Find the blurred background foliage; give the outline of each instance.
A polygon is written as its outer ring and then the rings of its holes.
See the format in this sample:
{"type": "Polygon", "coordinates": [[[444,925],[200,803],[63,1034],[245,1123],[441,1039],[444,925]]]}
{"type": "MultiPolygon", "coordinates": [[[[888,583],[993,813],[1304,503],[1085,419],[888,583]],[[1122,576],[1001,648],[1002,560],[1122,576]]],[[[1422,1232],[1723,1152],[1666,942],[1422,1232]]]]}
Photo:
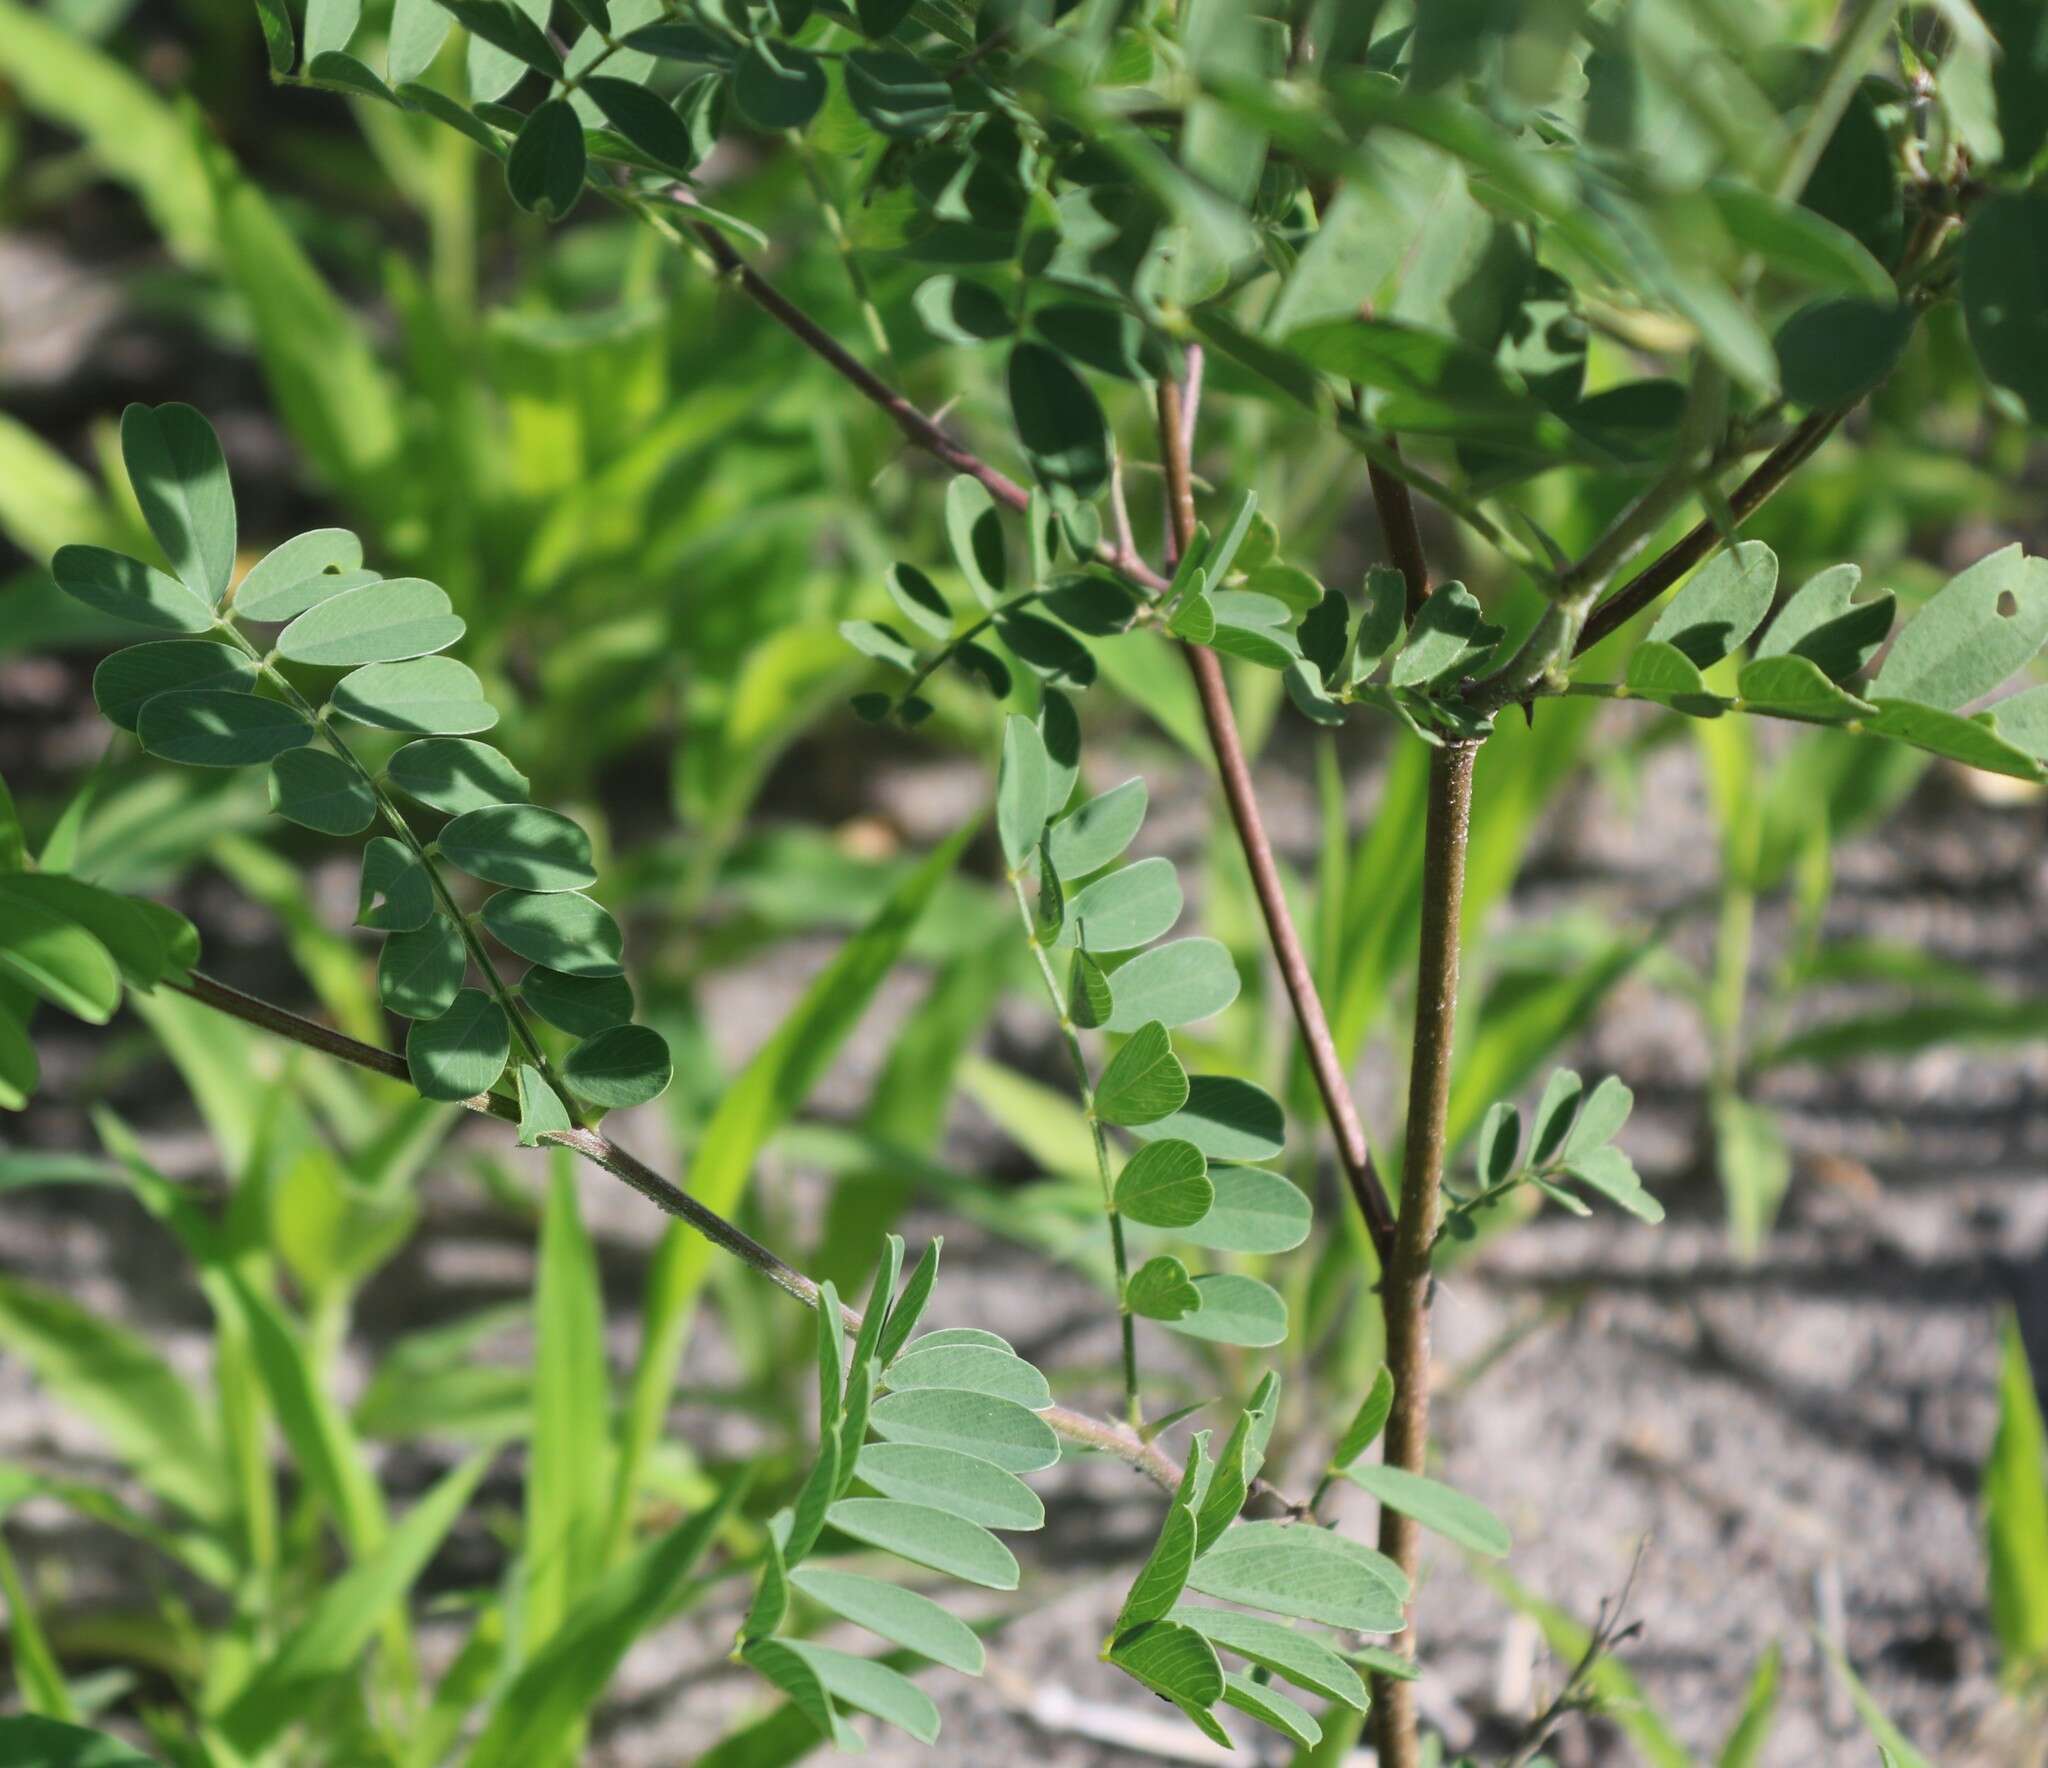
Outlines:
{"type": "MultiPolygon", "coordinates": [[[[368,101],[277,88],[246,0],[0,0],[0,662],[40,659],[35,708],[0,748],[30,847],[111,888],[172,896],[199,922],[212,966],[317,1006],[358,1038],[388,1040],[367,964],[301,881],[320,844],[269,819],[258,779],[161,770],[76,712],[109,632],[55,593],[42,564],[62,541],[148,547],[113,435],[127,400],[189,399],[221,428],[242,503],[246,554],[323,521],[354,527],[385,567],[446,586],[535,799],[575,813],[598,839],[606,900],[630,927],[637,990],[678,1056],[668,1138],[703,1161],[733,1086],[705,1004],[721,982],[786,949],[800,972],[917,879],[916,860],[982,804],[1001,711],[955,685],[914,738],[859,725],[845,704],[871,673],[837,636],[842,619],[887,615],[886,566],[945,557],[940,475],[765,318],[635,221],[592,204],[555,229],[514,208],[497,167],[456,132],[368,101]],[[949,754],[971,765],[917,793],[886,782],[949,754]]],[[[1474,945],[1451,1112],[1454,1142],[1554,1060],[1624,978],[1645,977],[1706,1026],[1714,1061],[1698,1138],[1741,1249],[1761,1246],[1791,1173],[1791,1152],[1756,1080],[1784,1064],[2048,1034],[2048,1010],[1922,952],[1822,939],[1834,843],[1879,825],[1931,764],[1920,753],[1843,734],[1609,715],[1578,701],[1505,723],[1480,760],[1466,917],[1474,945]],[[1486,938],[1543,820],[1590,776],[1627,807],[1651,750],[1693,744],[1720,853],[1718,882],[1633,925],[1578,908],[1486,938]],[[1789,937],[1759,966],[1753,930],[1760,903],[1788,907],[1789,937]]],[[[215,1392],[141,1384],[123,1397],[77,1368],[80,1344],[123,1359],[138,1349],[0,1292],[9,1341],[85,1409],[192,1531],[148,1538],[197,1579],[246,1596],[250,1645],[316,1583],[306,1501],[271,1515],[251,1408],[277,1415],[314,1492],[372,1553],[389,1530],[361,1442],[577,1440],[590,1426],[592,1272],[563,1180],[540,1198],[494,1153],[465,1155],[489,1198],[532,1232],[569,1302],[536,1374],[472,1356],[517,1319],[481,1314],[398,1340],[350,1412],[326,1395],[355,1296],[416,1223],[415,1178],[450,1135],[449,1114],[277,1050],[165,997],[65,1090],[103,1103],[168,1054],[203,1111],[230,1182],[223,1224],[201,1230],[104,1111],[93,1157],[21,1156],[9,1183],[82,1178],[132,1187],[184,1243],[216,1317],[215,1392]],[[282,1323],[243,1258],[279,1261],[304,1307],[282,1323]]],[[[779,1199],[748,1198],[743,1217],[804,1269],[853,1284],[915,1197],[1102,1274],[1083,1121],[984,1022],[1031,975],[982,846],[903,933],[923,994],[850,1116],[790,1124],[868,996],[808,999],[766,1049],[756,1112],[716,1146],[739,1175],[769,1141],[837,1181],[830,1207],[801,1220],[779,1199]],[[939,1133],[959,1091],[1009,1137],[1036,1186],[946,1165],[939,1133]]],[[[1795,583],[1844,558],[1912,604],[2032,516],[2040,470],[2023,421],[1984,386],[1951,303],[1918,326],[1902,363],[1849,425],[1750,525],[1795,583]]],[[[1365,721],[1310,739],[1268,672],[1232,667],[1241,722],[1296,807],[1299,905],[1346,1058],[1400,1048],[1419,891],[1423,750],[1365,721]]],[[[831,114],[803,140],[744,134],[703,173],[720,207],[771,241],[774,279],[805,310],[970,435],[1007,433],[999,358],[935,342],[911,303],[928,270],[896,258],[911,199],[834,149],[831,114]]],[[[1338,584],[1382,557],[1352,448],[1285,404],[1212,398],[1200,465],[1216,484],[1257,491],[1294,560],[1338,584]]],[[[1275,1274],[1295,1309],[1282,1440],[1355,1391],[1377,1361],[1350,1213],[1329,1208],[1323,1240],[1275,1274]]],[[[1190,688],[1162,644],[1137,636],[1098,648],[1117,693],[1088,700],[1091,734],[1136,772],[1208,767],[1190,688]]],[[[1205,1064],[1311,1095],[1260,992],[1258,923],[1234,846],[1199,835],[1202,922],[1238,954],[1252,1004],[1191,1040],[1205,1064]]],[[[622,1564],[623,1523],[740,1501],[737,1479],[665,1443],[636,1491],[527,1495],[529,1529],[623,1505],[550,1603],[557,1617],[622,1564]]],[[[153,1697],[241,1674],[175,1597],[97,1650],[145,1667],[153,1697]]],[[[712,1273],[744,1366],[739,1403],[777,1417],[776,1377],[811,1330],[740,1276],[712,1273]]],[[[1618,510],[1626,485],[1555,471],[1518,496],[1568,554],[1583,551],[1618,510]]],[[[1527,618],[1506,563],[1451,526],[1429,528],[1437,569],[1527,618]]],[[[463,1636],[472,1699],[504,1660],[504,1609],[485,1591],[463,1636]]],[[[468,1711],[426,1704],[400,1760],[430,1762],[468,1711]]],[[[228,1741],[267,1747],[277,1699],[234,1707],[228,1741]]],[[[1819,43],[1834,8],[1786,0],[1773,28],[1819,43]]],[[[1135,387],[1108,401],[1139,462],[1151,413],[1135,387]]],[[[1134,465],[1129,492],[1145,538],[1159,532],[1157,479],[1134,465]]],[[[46,1687],[43,1710],[85,1710],[120,1688],[46,1687]]],[[[754,1470],[767,1489],[801,1471],[785,1445],[754,1470]]],[[[1595,348],[1589,387],[1628,372],[1595,348]]],[[[372,1732],[375,1700],[334,1709],[372,1732]]],[[[385,1669],[414,1674],[394,1632],[385,1669]]]]}

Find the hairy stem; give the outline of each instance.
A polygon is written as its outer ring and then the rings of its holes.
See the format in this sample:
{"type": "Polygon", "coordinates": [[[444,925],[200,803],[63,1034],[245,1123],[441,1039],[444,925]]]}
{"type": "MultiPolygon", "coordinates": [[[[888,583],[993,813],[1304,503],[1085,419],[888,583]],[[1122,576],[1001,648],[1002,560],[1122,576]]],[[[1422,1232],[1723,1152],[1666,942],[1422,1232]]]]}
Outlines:
{"type": "MultiPolygon", "coordinates": [[[[1379,1175],[1305,951],[1293,921],[1262,815],[1219,658],[1206,647],[1183,643],[1228,805],[1315,1084],[1334,1138],[1346,1181],[1383,1268],[1393,1245],[1394,1223],[1386,1189],[1379,1175]]],[[[1167,489],[1173,557],[1177,558],[1193,534],[1195,518],[1184,407],[1180,388],[1168,378],[1160,381],[1156,399],[1167,489]]]]}
{"type": "MultiPolygon", "coordinates": [[[[1428,1435],[1429,1375],[1428,1301],[1430,1261],[1446,1154],[1446,1126],[1459,970],[1459,944],[1476,745],[1447,743],[1430,755],[1415,1011],[1400,1208],[1394,1246],[1381,1286],[1388,1361],[1396,1389],[1385,1432],[1385,1462],[1412,1473],[1423,1472],[1428,1435]]],[[[1412,1683],[1378,1676],[1374,1692],[1379,1759],[1384,1768],[1417,1768],[1420,1748],[1412,1683]]],[[[1418,1566],[1419,1528],[1414,1519],[1383,1505],[1378,1546],[1412,1578],[1418,1566]]],[[[1413,1655],[1412,1626],[1398,1644],[1413,1655]]]]}
{"type": "Polygon", "coordinates": [[[1143,1420],[1133,1315],[1128,1300],[1129,1275],[1127,1245],[1121,1216],[1115,1204],[1106,1133],[1096,1108],[1093,1080],[1077,1029],[1042,941],[1020,874],[1013,871],[1009,876],[1028,943],[1046,989],[1073,1066],[1077,1088],[1091,1134],[1111,1240],[1120,1324],[1125,1413],[1133,1429],[1142,1429],[1143,1420]]]}
{"type": "MultiPolygon", "coordinates": [[[[541,1140],[567,1147],[615,1177],[807,1306],[817,1307],[821,1292],[815,1282],[602,1133],[587,1128],[545,1133],[541,1140]]],[[[410,1086],[410,1076],[404,1059],[236,989],[196,970],[165,986],[226,1015],[356,1067],[410,1086]]],[[[1134,1429],[1056,1405],[1039,1414],[1058,1435],[1077,1445],[1114,1456],[1169,1493],[1178,1488],[1184,1469],[1134,1429]]],[[[518,1106],[498,1094],[483,1093],[460,1102],[470,1111],[517,1123],[518,1106]]],[[[1303,1514],[1302,1506],[1262,1481],[1254,1489],[1264,1501],[1291,1514],[1303,1514]]],[[[844,1309],[849,1329],[858,1330],[860,1314],[844,1309]]]]}

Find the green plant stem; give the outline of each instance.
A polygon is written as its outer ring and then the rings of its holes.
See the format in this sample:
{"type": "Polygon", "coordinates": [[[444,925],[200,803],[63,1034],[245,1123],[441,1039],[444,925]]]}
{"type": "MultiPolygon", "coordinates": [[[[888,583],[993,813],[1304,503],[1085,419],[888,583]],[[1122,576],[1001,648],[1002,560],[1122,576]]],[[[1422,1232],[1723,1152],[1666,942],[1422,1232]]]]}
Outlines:
{"type": "MultiPolygon", "coordinates": [[[[821,1299],[818,1284],[597,1130],[574,1129],[543,1134],[542,1141],[567,1147],[616,1178],[805,1305],[815,1308],[821,1299]]],[[[236,989],[198,971],[163,985],[226,1015],[356,1067],[410,1086],[410,1075],[404,1059],[236,989]]],[[[1132,1428],[1056,1405],[1039,1413],[1056,1433],[1072,1443],[1112,1456],[1169,1493],[1177,1489],[1184,1469],[1132,1428]]],[[[466,1109],[516,1124],[518,1106],[500,1095],[484,1092],[460,1102],[466,1109]]],[[[1289,1514],[1303,1514],[1302,1507],[1265,1481],[1255,1483],[1254,1495],[1289,1514]]],[[[842,1308],[849,1329],[857,1331],[862,1317],[856,1310],[842,1308]]]]}
{"type": "MultiPolygon", "coordinates": [[[[1386,1425],[1384,1457],[1387,1465],[1422,1474],[1428,1441],[1429,1371],[1428,1300],[1431,1252],[1446,1156],[1447,1118],[1459,972],[1459,946],[1476,745],[1448,742],[1430,753],[1415,1009],[1400,1208],[1394,1246],[1381,1286],[1388,1364],[1394,1380],[1394,1400],[1386,1425]]],[[[1413,1684],[1397,1678],[1374,1677],[1376,1731],[1381,1768],[1417,1768],[1420,1754],[1413,1684]]],[[[1378,1547],[1413,1579],[1419,1560],[1419,1527],[1411,1517],[1382,1505],[1378,1547]]],[[[1399,1637],[1398,1648],[1413,1655],[1413,1627],[1399,1637]]]]}
{"type": "Polygon", "coordinates": [[[1116,1205],[1105,1129],[1097,1112],[1092,1078],[1078,1032],[1042,941],[1019,872],[1008,874],[1026,937],[1054,1011],[1074,1069],[1076,1084],[1092,1139],[1111,1240],[1118,1303],[1126,1416],[1133,1430],[1142,1430],[1143,1418],[1137,1361],[1134,1317],[1128,1302],[1129,1269],[1124,1227],[1116,1205]]]}

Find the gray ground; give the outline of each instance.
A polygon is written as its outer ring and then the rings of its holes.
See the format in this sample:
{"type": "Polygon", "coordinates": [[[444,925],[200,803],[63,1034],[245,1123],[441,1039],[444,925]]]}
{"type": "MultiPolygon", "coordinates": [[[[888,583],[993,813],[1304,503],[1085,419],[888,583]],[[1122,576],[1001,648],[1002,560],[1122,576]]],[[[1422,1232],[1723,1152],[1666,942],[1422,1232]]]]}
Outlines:
{"type": "MultiPolygon", "coordinates": [[[[1515,1529],[1514,1577],[1583,1620],[1623,1588],[1640,1547],[1624,1661],[1685,1745],[1710,1762],[1734,1719],[1752,1663],[1774,1641],[1785,1648],[1785,1695],[1767,1763],[1868,1764],[1875,1759],[1813,1641],[1816,1622],[1836,1630],[1878,1699],[1941,1764],[2039,1764],[2042,1735],[2001,1702],[1985,1612],[1975,1490],[1991,1431],[1996,1319],[2016,1303],[2040,1367],[2048,1367],[2048,1048],[1952,1051],[1773,1083],[1802,1157],[1782,1224],[1759,1261],[1730,1258],[1711,1189],[1693,1174],[1704,1050],[1694,1017],[1640,980],[1618,991],[1574,1057],[1587,1072],[1619,1071],[1644,1101],[1625,1139],[1673,1212],[1654,1232],[1604,1213],[1582,1223],[1550,1212],[1444,1282],[1434,1313],[1443,1475],[1487,1500],[1515,1529]]],[[[1057,1529],[1024,1544],[1029,1605],[996,1638],[987,1678],[927,1677],[946,1714],[945,1761],[1104,1764],[1205,1757],[1189,1728],[1094,1660],[1121,1586],[1156,1522],[1156,1496],[1118,1468],[1082,1463],[1048,1476],[1057,1529]]],[[[2021,987],[2038,987],[2048,954],[2039,800],[1985,804],[1937,772],[1887,831],[1845,852],[1829,929],[1916,942],[2021,987]]],[[[184,1365],[204,1364],[204,1310],[139,1214],[111,1194],[11,1197],[0,1231],[0,1264],[126,1316],[184,1365]]],[[[1639,917],[1705,881],[1710,857],[1688,753],[1656,758],[1635,817],[1589,821],[1584,803],[1561,806],[1509,914],[1524,921],[1576,899],[1639,917]]],[[[1452,1557],[1439,1556],[1425,1575],[1423,1708],[1457,1746],[1496,1750],[1555,1685],[1560,1668],[1526,1624],[1452,1557]]],[[[719,1613],[666,1631],[633,1654],[588,1760],[621,1766],[689,1760],[762,1693],[723,1663],[733,1617],[719,1613]]],[[[1003,1326],[1053,1366],[1107,1362],[1100,1302],[1083,1284],[932,1215],[950,1236],[938,1317],[1003,1326]]],[[[378,1337],[524,1288],[526,1248],[461,1180],[435,1180],[423,1239],[378,1293],[378,1337]]],[[[52,1513],[33,1508],[9,1532],[80,1598],[133,1586],[131,1556],[52,1513]]],[[[606,1254],[615,1356],[630,1356],[637,1271],[658,1222],[636,1198],[593,1177],[587,1195],[606,1254]]],[[[828,947],[785,947],[763,968],[722,978],[710,1012],[735,1059],[762,1034],[828,947]]],[[[0,1455],[76,1465],[98,1454],[92,1435],[0,1364],[0,1455]]],[[[858,1102],[891,1020],[916,996],[907,980],[886,990],[874,1024],[819,1096],[825,1112],[858,1102]]],[[[1567,1765],[1639,1760],[1620,1730],[1604,1720],[1574,1724],[1555,1751],[1567,1765]]],[[[883,802],[932,807],[973,788],[951,767],[884,778],[883,802]]],[[[167,1166],[203,1174],[209,1153],[173,1105],[154,1126],[167,1166]]],[[[1000,1152],[986,1123],[958,1108],[949,1153],[963,1165],[1000,1152]]],[[[1162,779],[1156,828],[1199,830],[1198,806],[1162,779]]],[[[698,1339],[685,1383],[713,1383],[731,1367],[709,1333],[698,1339]]],[[[18,1133],[63,1142],[80,1126],[51,1103],[18,1133]]],[[[1270,782],[1283,840],[1304,818],[1290,779],[1270,782]]],[[[65,1039],[50,1058],[58,1096],[90,1050],[65,1039]]],[[[684,1408],[684,1435],[733,1429],[704,1408],[684,1408]]],[[[930,1759],[886,1734],[871,1752],[882,1763],[930,1759]]],[[[808,1203],[816,1180],[778,1169],[767,1182],[808,1203]]],[[[632,1139],[648,1154],[666,1152],[650,1112],[632,1139]]],[[[1383,1122],[1385,1076],[1364,1075],[1366,1100],[1383,1122]]],[[[1032,1016],[1011,1015],[1005,1039],[1042,1036],[1032,1016]]]]}

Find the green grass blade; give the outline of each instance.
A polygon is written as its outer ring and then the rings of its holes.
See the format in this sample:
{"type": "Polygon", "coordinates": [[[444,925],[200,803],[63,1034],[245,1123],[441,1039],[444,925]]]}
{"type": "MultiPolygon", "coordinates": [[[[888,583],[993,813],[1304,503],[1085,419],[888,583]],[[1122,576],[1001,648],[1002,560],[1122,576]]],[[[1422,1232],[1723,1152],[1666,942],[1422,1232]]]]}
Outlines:
{"type": "Polygon", "coordinates": [[[2001,1328],[1998,1426],[1983,1481],[1991,1616],[2008,1677],[2017,1679],[2048,1667],[2048,1440],[2025,1347],[2016,1320],[2008,1314],[2001,1328]]]}
{"type": "Polygon", "coordinates": [[[314,1708],[318,1692],[331,1681],[352,1674],[364,1650],[395,1604],[402,1604],[466,1506],[491,1458],[486,1452],[471,1458],[443,1477],[390,1532],[381,1546],[324,1589],[305,1615],[219,1717],[218,1731],[235,1749],[252,1756],[269,1746],[288,1726],[314,1708]]]}
{"type": "Polygon", "coordinates": [[[743,1472],[735,1476],[709,1507],[634,1553],[605,1576],[569,1612],[550,1639],[506,1686],[468,1763],[468,1768],[513,1768],[554,1759],[576,1733],[634,1640],[667,1613],[674,1597],[741,1498],[748,1482],[743,1472]]]}

